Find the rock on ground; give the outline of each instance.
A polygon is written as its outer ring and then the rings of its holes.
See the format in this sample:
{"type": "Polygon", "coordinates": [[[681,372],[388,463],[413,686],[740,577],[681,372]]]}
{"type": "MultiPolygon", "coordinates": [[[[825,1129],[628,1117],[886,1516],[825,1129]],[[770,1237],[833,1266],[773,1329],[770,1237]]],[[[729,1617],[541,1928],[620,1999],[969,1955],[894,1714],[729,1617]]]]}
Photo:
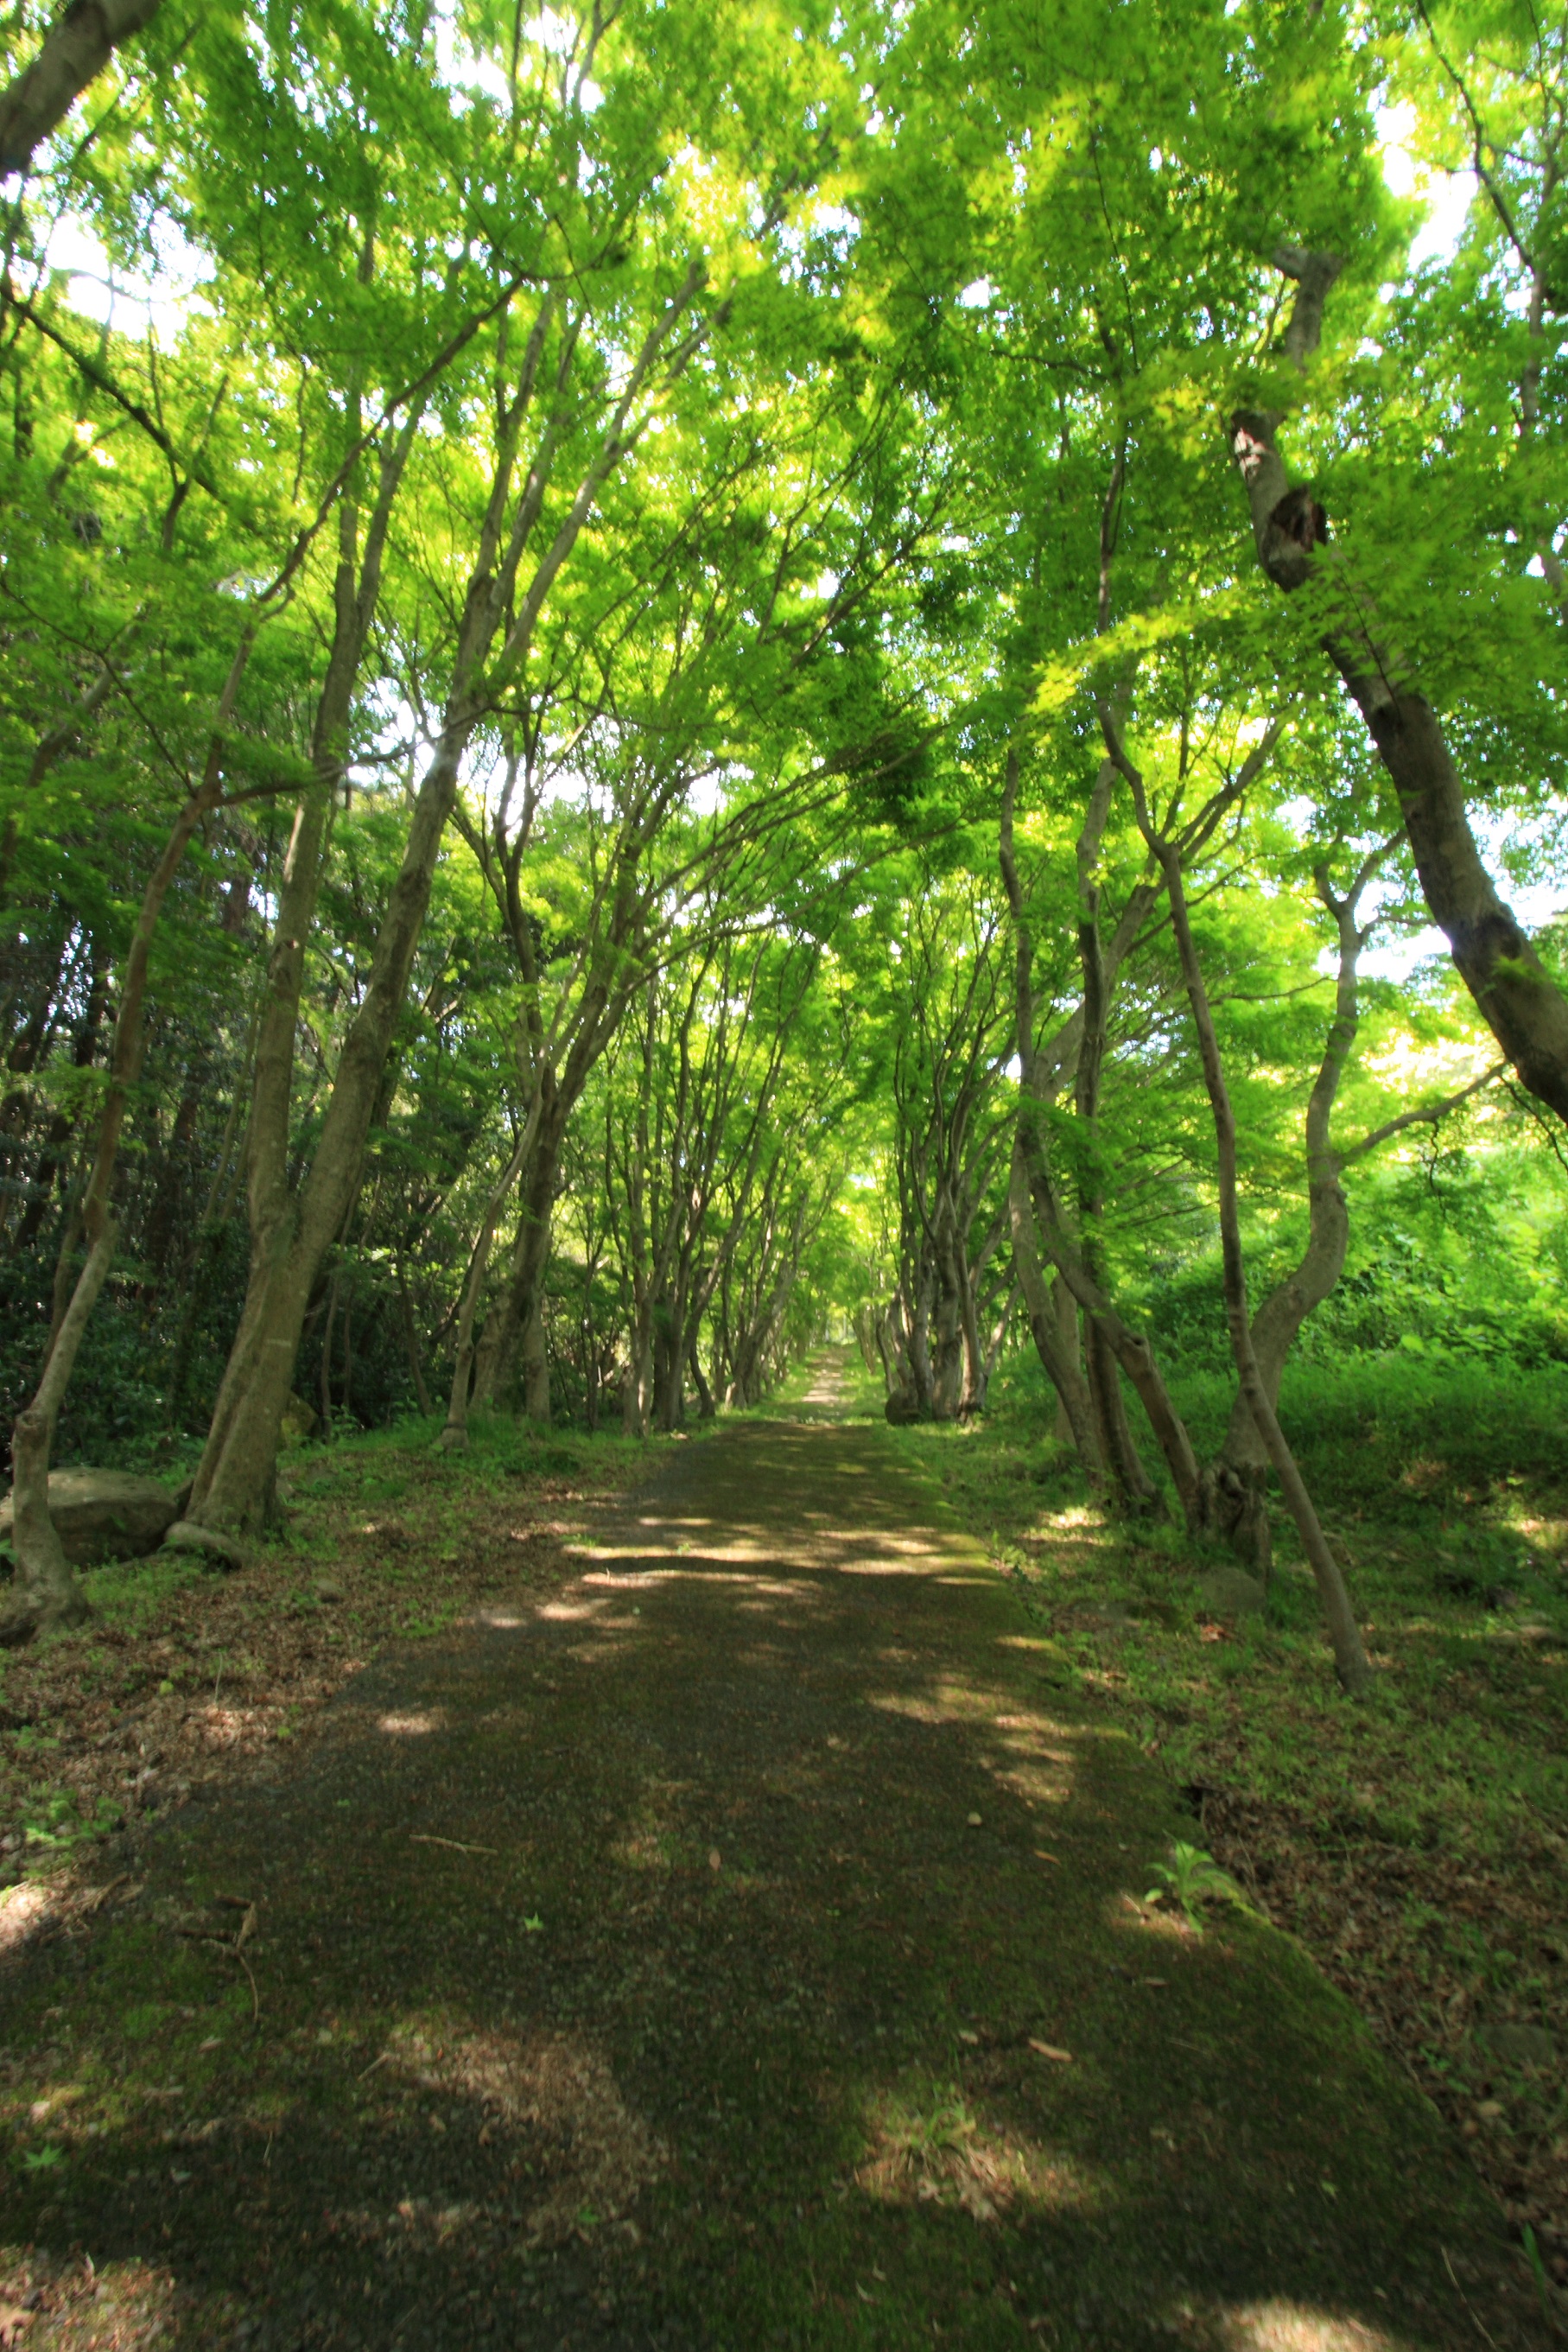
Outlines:
{"type": "MultiPolygon", "coordinates": [[[[73,1567],[93,1566],[108,1560],[140,1558],[155,1551],[179,1517],[183,1495],[146,1477],[108,1469],[79,1467],[51,1472],[48,1484],[49,1510],[68,1559],[73,1567]]],[[[10,1542],[12,1528],[12,1498],[8,1493],[0,1507],[0,1541],[10,1542]]]]}

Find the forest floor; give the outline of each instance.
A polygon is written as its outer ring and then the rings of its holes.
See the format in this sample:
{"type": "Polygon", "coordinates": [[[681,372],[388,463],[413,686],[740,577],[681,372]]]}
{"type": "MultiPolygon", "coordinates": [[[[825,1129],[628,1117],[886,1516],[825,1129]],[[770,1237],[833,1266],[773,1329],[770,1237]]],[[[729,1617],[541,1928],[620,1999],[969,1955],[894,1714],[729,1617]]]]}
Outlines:
{"type": "MultiPolygon", "coordinates": [[[[547,1448],[518,1494],[537,1498],[515,1549],[498,1479],[444,1465],[402,1499],[400,1521],[358,1517],[398,1456],[367,1454],[355,1500],[303,1511],[285,1622],[312,1629],[317,1697],[195,1768],[207,1697],[192,1692],[190,1592],[147,1601],[170,1668],[141,1705],[190,1795],[15,1885],[2,1900],[0,2113],[13,2141],[0,2237],[0,2342],[78,2352],[113,2346],[651,2347],[1188,2345],[1207,2352],[1399,2352],[1553,2341],[1500,2217],[1448,2128],[1298,1945],[1252,1912],[1210,1906],[1197,1927],[1148,1892],[1193,1820],[1115,1711],[1063,1664],[1061,1645],[895,1433],[849,1412],[837,1358],[789,1419],[739,1420],[667,1453],[641,1493],[552,1498],[547,1448]],[[343,1678],[368,1635],[360,1589],[390,1578],[416,1633],[343,1678]]],[[[98,1805],[84,1762],[68,1808],[78,1827],[98,1805]]]]}

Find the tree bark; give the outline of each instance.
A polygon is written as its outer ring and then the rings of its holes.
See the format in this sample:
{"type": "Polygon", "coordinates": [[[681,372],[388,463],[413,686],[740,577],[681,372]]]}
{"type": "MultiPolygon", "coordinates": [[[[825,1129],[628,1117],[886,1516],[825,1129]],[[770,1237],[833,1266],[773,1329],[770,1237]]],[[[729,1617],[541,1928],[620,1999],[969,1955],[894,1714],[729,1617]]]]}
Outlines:
{"type": "MultiPolygon", "coordinates": [[[[1360,709],[1393,783],[1427,908],[1448,941],[1453,962],[1525,1088],[1561,1118],[1568,1120],[1568,1003],[1485,869],[1469,821],[1465,791],[1437,716],[1399,652],[1378,642],[1355,598],[1346,595],[1347,625],[1332,622],[1323,646],[1360,709]]],[[[1239,411],[1230,419],[1230,447],[1247,490],[1260,563],[1275,585],[1292,593],[1313,580],[1334,582],[1333,551],[1319,552],[1327,527],[1321,506],[1291,479],[1275,441],[1283,411],[1239,411]]],[[[1299,289],[1284,340],[1285,354],[1302,371],[1320,341],[1323,304],[1342,265],[1335,257],[1281,247],[1275,264],[1299,289]]]]}
{"type": "Polygon", "coordinates": [[[1132,790],[1140,828],[1164,872],[1173,931],[1197,1034],[1217,1143],[1218,1202],[1227,1318],[1238,1374],[1316,1579],[1340,1681],[1353,1696],[1365,1692],[1374,1678],[1339,1565],[1329,1547],[1310,1495],[1262,1382],[1251,1336],[1239,1213],[1236,1126],[1206,987],[1188,919],[1179,849],[1154,828],[1141,775],[1122,751],[1109,711],[1103,705],[1101,715],[1108,748],[1132,790]]]}
{"type": "Polygon", "coordinates": [[[140,1073],[145,1044],[145,1000],[150,949],[164,901],[193,835],[221,797],[224,739],[250,655],[253,635],[247,627],[234,656],[219,701],[201,783],[182,807],[144,891],[126,963],[110,1061],[109,1087],[100,1118],[95,1161],[79,1212],[89,1251],[50,1342],[37,1391],[17,1423],[14,1443],[13,1524],[14,1585],[0,1627],[0,1643],[16,1643],[50,1626],[79,1622],[89,1606],[72,1575],[48,1514],[47,1484],[55,1431],[86,1328],[112,1260],[118,1234],[110,1209],[111,1186],[131,1089],[140,1073]]]}
{"type": "Polygon", "coordinates": [[[537,1095],[528,1113],[512,1155],[487,1203],[471,1253],[456,1324],[455,1365],[441,1444],[449,1451],[467,1447],[467,1420],[475,1353],[475,1323],[497,1227],[508,1195],[538,1139],[538,1103],[537,1095]]]}
{"type": "Polygon", "coordinates": [[[1013,1261],[1040,1360],[1056,1390],[1059,1406],[1092,1490],[1100,1492],[1104,1483],[1103,1459],[1089,1392],[1078,1361],[1075,1322],[1071,1349],[1064,1346],[1061,1319],[1040,1267],[1026,1157],[1020,1135],[1015,1140],[1009,1187],[1009,1208],[1013,1261]]]}
{"type": "Polygon", "coordinates": [[[49,30],[30,64],[0,93],[0,179],[26,170],[37,144],[62,121],[76,100],[103,69],[115,49],[145,27],[156,13],[161,0],[73,0],[49,30]]]}

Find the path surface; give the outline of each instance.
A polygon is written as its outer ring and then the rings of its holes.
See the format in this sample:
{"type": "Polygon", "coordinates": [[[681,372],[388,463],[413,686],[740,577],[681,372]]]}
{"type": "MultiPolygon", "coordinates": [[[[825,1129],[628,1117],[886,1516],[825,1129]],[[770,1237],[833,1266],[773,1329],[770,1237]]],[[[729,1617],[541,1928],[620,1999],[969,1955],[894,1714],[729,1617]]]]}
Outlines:
{"type": "Polygon", "coordinates": [[[133,2308],[161,2315],[164,2345],[546,2347],[1170,2346],[1338,2352],[1536,2341],[1499,2228],[1432,2113],[1379,2061],[1348,2010],[1283,1939],[1244,1919],[1190,1938],[1139,1911],[1154,1863],[1185,1825],[1167,1790],[1124,1736],[1056,1688],[1021,1607],[877,1426],[835,1422],[831,1365],[799,1421],[734,1424],[684,1448],[651,1490],[601,1524],[565,1591],[387,1659],[350,1685],[310,1748],[158,1832],[142,1900],[86,1937],[25,1957],[5,1994],[9,2036],[52,2041],[49,2096],[74,2080],[110,2120],[56,2172],[16,2180],[3,2238],[93,2257],[104,2319],[49,2322],[23,2344],[143,2343],[133,2308]],[[257,1903],[251,1987],[214,1948],[170,1932],[222,1894],[257,1903]]]}

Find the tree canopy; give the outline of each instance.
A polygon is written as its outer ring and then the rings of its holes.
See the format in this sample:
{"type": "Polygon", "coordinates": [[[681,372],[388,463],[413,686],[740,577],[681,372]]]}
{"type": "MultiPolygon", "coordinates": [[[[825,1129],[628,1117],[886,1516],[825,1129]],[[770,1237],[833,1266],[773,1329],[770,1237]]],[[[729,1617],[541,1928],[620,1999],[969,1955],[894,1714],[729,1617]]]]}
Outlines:
{"type": "Polygon", "coordinates": [[[476,1409],[663,1427],[758,1399],[808,1338],[853,1323],[900,1418],[977,1415],[998,1361],[1037,1356],[1084,1476],[1109,1509],[1164,1513],[1266,1565],[1272,1489],[1297,1523],[1349,1683],[1367,1674],[1351,1603],[1277,1410],[1291,1349],[1560,1352],[1568,1024],[1557,920],[1563,604],[1563,19],[1509,6],[1354,10],[1248,0],[988,7],[429,9],[320,0],[250,14],[162,6],[14,16],[6,36],[3,571],[5,1379],[16,1427],[17,1631],[80,1605],[46,1508],[51,1458],[193,1450],[190,1519],[217,1534],[265,1527],[285,1433],[429,1415],[457,1448],[476,1409]],[[1224,1446],[1201,1459],[1167,1376],[1187,1356],[1230,1364],[1238,1386],[1224,1446]]]}

